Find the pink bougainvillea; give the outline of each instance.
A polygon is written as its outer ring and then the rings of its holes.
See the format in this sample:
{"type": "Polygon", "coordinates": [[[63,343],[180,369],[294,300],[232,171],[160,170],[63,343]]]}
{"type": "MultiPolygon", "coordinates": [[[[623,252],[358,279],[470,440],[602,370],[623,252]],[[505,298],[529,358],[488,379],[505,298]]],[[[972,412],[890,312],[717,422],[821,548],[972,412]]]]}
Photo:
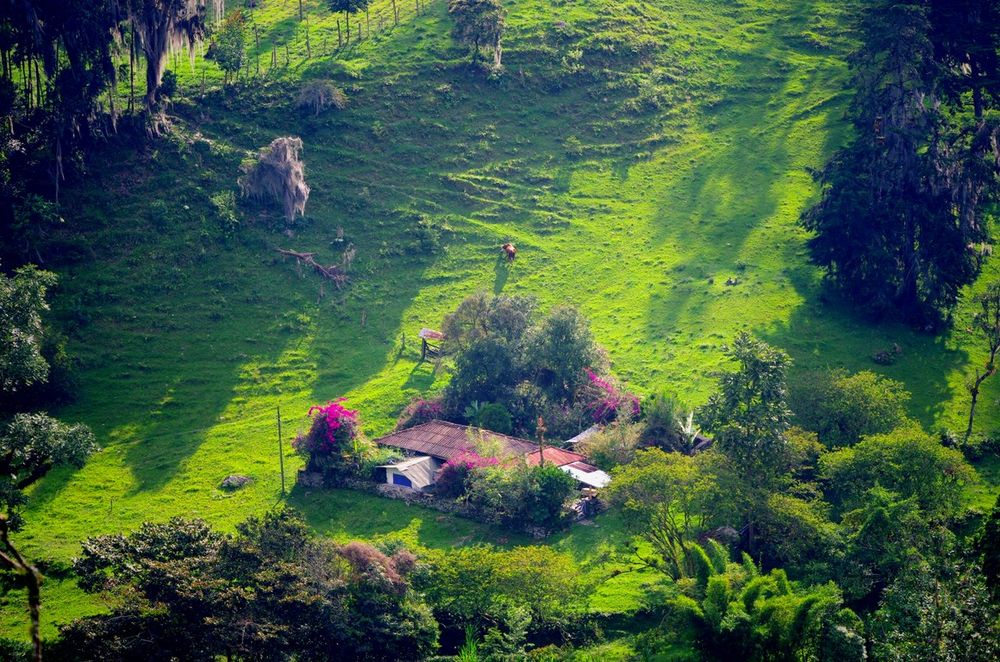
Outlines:
{"type": "Polygon", "coordinates": [[[396,429],[401,430],[434,420],[442,418],[444,409],[443,404],[440,399],[432,399],[416,398],[406,407],[398,419],[396,429]]]}
{"type": "Polygon", "coordinates": [[[341,404],[347,400],[343,397],[330,401],[324,405],[311,406],[308,413],[313,419],[309,432],[296,438],[293,445],[297,451],[317,455],[327,455],[343,451],[347,445],[358,436],[358,411],[348,409],[341,404]]]}
{"type": "Polygon", "coordinates": [[[631,393],[619,389],[610,379],[601,377],[588,368],[586,371],[589,383],[586,391],[589,401],[587,405],[595,422],[603,424],[616,419],[623,414],[636,419],[640,413],[640,402],[638,397],[631,393]]]}

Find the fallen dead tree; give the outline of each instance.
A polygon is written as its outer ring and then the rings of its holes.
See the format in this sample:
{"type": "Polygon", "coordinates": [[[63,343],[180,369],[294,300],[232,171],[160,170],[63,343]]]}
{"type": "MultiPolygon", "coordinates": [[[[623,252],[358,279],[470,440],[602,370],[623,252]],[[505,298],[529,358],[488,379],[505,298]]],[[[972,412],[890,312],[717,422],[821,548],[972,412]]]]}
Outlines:
{"type": "Polygon", "coordinates": [[[315,260],[315,253],[309,252],[302,252],[279,248],[274,249],[282,255],[296,258],[298,264],[310,267],[322,277],[333,282],[339,290],[348,283],[349,278],[344,268],[338,265],[334,265],[324,266],[315,260]]]}

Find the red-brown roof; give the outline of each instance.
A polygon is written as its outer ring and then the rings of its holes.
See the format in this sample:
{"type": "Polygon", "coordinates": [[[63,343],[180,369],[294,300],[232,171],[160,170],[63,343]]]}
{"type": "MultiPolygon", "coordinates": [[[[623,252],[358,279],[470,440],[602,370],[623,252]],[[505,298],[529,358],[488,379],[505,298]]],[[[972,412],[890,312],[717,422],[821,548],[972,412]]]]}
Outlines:
{"type": "MultiPolygon", "coordinates": [[[[521,456],[537,449],[537,443],[473,427],[437,420],[429,422],[396,432],[376,440],[376,443],[406,450],[444,460],[448,460],[472,447],[470,435],[477,436],[481,433],[488,438],[494,438],[503,443],[510,453],[521,456]]],[[[549,449],[546,449],[546,461],[549,462],[549,449]]]]}
{"type": "MultiPolygon", "coordinates": [[[[561,466],[577,462],[585,462],[587,458],[577,453],[553,447],[544,447],[544,459],[545,463],[557,466],[561,466]]],[[[536,450],[526,455],[526,461],[529,466],[533,466],[539,464],[540,456],[540,452],[536,450]]]]}

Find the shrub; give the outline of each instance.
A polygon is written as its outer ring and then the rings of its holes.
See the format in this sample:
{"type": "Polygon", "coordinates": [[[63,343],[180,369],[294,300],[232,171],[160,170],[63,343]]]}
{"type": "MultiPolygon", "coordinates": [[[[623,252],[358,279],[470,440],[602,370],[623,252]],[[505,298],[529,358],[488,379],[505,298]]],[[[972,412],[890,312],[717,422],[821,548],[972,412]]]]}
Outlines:
{"type": "Polygon", "coordinates": [[[311,470],[342,469],[357,471],[371,450],[369,442],[361,435],[357,411],[346,409],[342,404],[347,398],[339,398],[324,405],[317,405],[310,408],[309,413],[312,418],[312,423],[308,432],[297,437],[292,443],[296,451],[308,457],[308,465],[311,470]]]}
{"type": "Polygon", "coordinates": [[[536,527],[551,530],[557,528],[566,523],[565,503],[575,491],[575,481],[571,476],[551,464],[542,466],[529,466],[523,464],[510,468],[498,466],[471,470],[468,485],[469,502],[479,507],[495,521],[516,528],[536,527]]]}
{"type": "Polygon", "coordinates": [[[637,396],[619,389],[610,378],[601,377],[588,368],[585,372],[587,376],[588,382],[581,390],[581,395],[595,423],[604,424],[622,418],[633,420],[637,419],[641,412],[639,400],[637,396]]]}
{"type": "Polygon", "coordinates": [[[315,117],[323,111],[329,108],[333,108],[337,110],[343,110],[347,105],[347,97],[331,80],[310,80],[301,86],[296,101],[296,107],[303,110],[311,110],[315,117]]]}
{"type": "Polygon", "coordinates": [[[176,93],[178,85],[177,80],[177,76],[175,72],[171,70],[165,70],[163,74],[159,90],[161,95],[167,98],[173,98],[176,93]]]}
{"type": "Polygon", "coordinates": [[[648,396],[641,406],[643,420],[642,441],[647,444],[670,448],[676,432],[676,423],[684,414],[684,409],[677,399],[665,393],[655,393],[648,396]]]}
{"type": "Polygon", "coordinates": [[[442,418],[444,413],[444,406],[441,398],[433,399],[427,399],[419,397],[410,402],[400,415],[395,428],[397,431],[405,429],[428,422],[432,420],[442,418]]]}
{"type": "Polygon", "coordinates": [[[228,238],[234,235],[239,227],[239,220],[236,210],[236,201],[234,191],[222,191],[211,196],[211,201],[215,209],[217,219],[222,236],[228,238]]]}
{"type": "Polygon", "coordinates": [[[465,415],[469,423],[477,427],[503,434],[511,434],[513,425],[510,413],[503,405],[496,403],[489,403],[481,404],[474,401],[466,410],[465,415]]]}
{"type": "Polygon", "coordinates": [[[643,430],[643,426],[625,421],[616,421],[583,441],[578,445],[576,450],[587,457],[592,463],[601,468],[609,471],[615,467],[632,462],[639,444],[643,430]]]}
{"type": "Polygon", "coordinates": [[[470,449],[448,460],[438,471],[435,478],[435,488],[440,495],[448,497],[459,497],[465,493],[469,475],[475,469],[494,466],[498,464],[497,458],[480,456],[476,451],[470,449]]]}

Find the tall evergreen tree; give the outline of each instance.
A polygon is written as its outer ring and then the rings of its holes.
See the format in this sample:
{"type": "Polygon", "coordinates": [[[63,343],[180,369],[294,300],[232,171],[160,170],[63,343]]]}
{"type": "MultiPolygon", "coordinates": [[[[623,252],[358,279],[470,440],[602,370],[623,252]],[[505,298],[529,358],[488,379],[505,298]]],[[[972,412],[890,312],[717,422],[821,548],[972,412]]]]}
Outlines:
{"type": "Polygon", "coordinates": [[[862,10],[859,26],[862,45],[852,57],[856,93],[851,110],[856,135],[852,143],[838,152],[818,176],[824,187],[822,200],[803,215],[803,224],[817,235],[809,242],[814,258],[849,296],[877,316],[899,313],[906,320],[920,327],[932,327],[948,319],[962,288],[978,275],[982,256],[975,246],[987,238],[982,204],[996,185],[996,159],[990,162],[980,144],[986,137],[960,131],[942,103],[951,92],[948,64],[938,59],[947,49],[935,47],[930,0],[876,0],[862,10]]]}

